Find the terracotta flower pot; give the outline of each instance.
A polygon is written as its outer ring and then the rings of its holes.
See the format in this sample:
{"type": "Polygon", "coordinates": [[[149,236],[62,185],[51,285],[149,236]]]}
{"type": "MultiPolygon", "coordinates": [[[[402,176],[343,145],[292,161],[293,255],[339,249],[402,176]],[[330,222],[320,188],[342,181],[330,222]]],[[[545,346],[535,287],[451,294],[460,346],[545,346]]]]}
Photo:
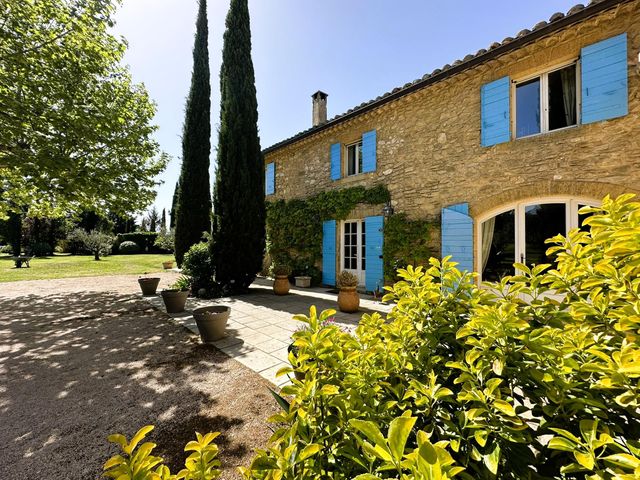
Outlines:
{"type": "Polygon", "coordinates": [[[340,311],[347,313],[353,313],[358,311],[359,307],[359,296],[356,290],[356,287],[341,287],[339,292],[337,301],[340,311]]]}
{"type": "Polygon", "coordinates": [[[144,277],[146,278],[139,278],[138,281],[143,295],[147,296],[150,295],[155,295],[158,285],[161,279],[157,277],[150,278],[144,277]]]}
{"type": "Polygon", "coordinates": [[[179,290],[163,290],[161,293],[166,309],[167,313],[179,313],[184,311],[186,302],[190,292],[189,290],[185,291],[179,290]]]}
{"type": "Polygon", "coordinates": [[[290,288],[290,284],[287,276],[276,275],[273,285],[273,290],[276,295],[284,295],[288,294],[290,288]]]}
{"type": "Polygon", "coordinates": [[[174,261],[166,261],[162,263],[164,270],[171,269],[174,267],[174,261]]]}
{"type": "Polygon", "coordinates": [[[203,343],[208,343],[223,339],[225,330],[230,313],[230,307],[226,306],[216,305],[196,308],[193,313],[203,343]]]}
{"type": "MultiPolygon", "coordinates": [[[[303,381],[305,378],[305,373],[298,370],[294,370],[294,374],[295,378],[299,381],[303,381]]],[[[292,343],[287,347],[288,353],[293,353],[295,357],[296,356],[298,352],[298,348],[292,343]]]]}

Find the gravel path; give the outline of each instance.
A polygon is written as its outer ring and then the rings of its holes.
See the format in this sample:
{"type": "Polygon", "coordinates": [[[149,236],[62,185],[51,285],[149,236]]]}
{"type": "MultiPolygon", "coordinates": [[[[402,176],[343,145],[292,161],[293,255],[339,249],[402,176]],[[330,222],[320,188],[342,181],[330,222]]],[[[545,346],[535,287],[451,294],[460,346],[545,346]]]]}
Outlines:
{"type": "MultiPolygon", "coordinates": [[[[149,438],[160,446],[153,452],[164,456],[176,472],[184,457],[182,448],[195,432],[220,431],[219,443],[225,479],[240,478],[234,467],[248,464],[255,448],[263,447],[271,433],[266,418],[278,410],[267,389],[269,384],[257,374],[212,347],[201,345],[195,336],[172,323],[165,314],[154,309],[137,295],[136,276],[105,277],[0,283],[0,479],[100,479],[102,465],[116,450],[105,438],[116,431],[129,437],[144,424],[157,425],[149,438]]],[[[162,273],[161,287],[172,282],[176,274],[162,273]]]]}

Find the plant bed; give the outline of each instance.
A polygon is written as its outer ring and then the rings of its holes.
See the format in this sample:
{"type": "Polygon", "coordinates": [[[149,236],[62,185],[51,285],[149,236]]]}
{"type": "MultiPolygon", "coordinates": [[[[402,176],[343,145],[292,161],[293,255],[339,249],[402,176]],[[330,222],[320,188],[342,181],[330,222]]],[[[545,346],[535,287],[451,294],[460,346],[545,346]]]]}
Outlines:
{"type": "Polygon", "coordinates": [[[199,307],[192,312],[197,325],[203,343],[212,343],[225,337],[225,330],[231,310],[229,306],[215,305],[216,306],[199,307]]]}

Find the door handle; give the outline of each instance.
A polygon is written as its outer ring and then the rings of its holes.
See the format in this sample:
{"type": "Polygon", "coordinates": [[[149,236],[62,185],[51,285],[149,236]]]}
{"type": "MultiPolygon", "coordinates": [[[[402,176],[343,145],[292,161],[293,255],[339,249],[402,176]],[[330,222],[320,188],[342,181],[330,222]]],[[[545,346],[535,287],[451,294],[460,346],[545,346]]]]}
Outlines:
{"type": "Polygon", "coordinates": [[[520,257],[521,261],[520,263],[525,264],[525,258],[524,254],[521,253],[520,257]]]}

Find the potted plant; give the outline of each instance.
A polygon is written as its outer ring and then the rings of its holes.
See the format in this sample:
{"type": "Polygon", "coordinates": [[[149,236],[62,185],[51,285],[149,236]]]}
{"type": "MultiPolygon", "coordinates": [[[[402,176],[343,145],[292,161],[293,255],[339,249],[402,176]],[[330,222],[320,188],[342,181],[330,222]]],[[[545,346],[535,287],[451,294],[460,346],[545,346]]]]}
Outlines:
{"type": "Polygon", "coordinates": [[[139,285],[144,296],[155,295],[160,279],[159,277],[140,277],[138,280],[139,285]]]}
{"type": "Polygon", "coordinates": [[[305,265],[300,271],[300,275],[294,277],[295,281],[295,287],[308,288],[311,286],[311,278],[308,274],[309,267],[305,265]]]}
{"type": "Polygon", "coordinates": [[[353,273],[346,271],[342,271],[339,276],[337,282],[339,289],[338,299],[337,300],[340,311],[347,313],[353,313],[358,311],[359,307],[359,296],[356,290],[358,283],[358,278],[353,273]]]}
{"type": "Polygon", "coordinates": [[[225,330],[230,313],[230,307],[221,305],[208,306],[196,308],[193,312],[194,317],[203,343],[209,343],[214,342],[223,338],[225,330]]]}
{"type": "Polygon", "coordinates": [[[275,278],[273,285],[273,290],[276,295],[285,295],[289,293],[290,285],[288,277],[291,273],[291,269],[289,266],[280,264],[274,267],[273,271],[275,278]]]}
{"type": "Polygon", "coordinates": [[[167,260],[169,261],[164,261],[162,264],[164,269],[166,270],[171,269],[174,267],[174,261],[172,260],[167,260]]]}
{"type": "Polygon", "coordinates": [[[161,293],[166,309],[167,313],[179,313],[184,311],[186,302],[190,292],[190,287],[191,281],[189,277],[181,276],[177,280],[169,289],[164,289],[161,293]]]}

